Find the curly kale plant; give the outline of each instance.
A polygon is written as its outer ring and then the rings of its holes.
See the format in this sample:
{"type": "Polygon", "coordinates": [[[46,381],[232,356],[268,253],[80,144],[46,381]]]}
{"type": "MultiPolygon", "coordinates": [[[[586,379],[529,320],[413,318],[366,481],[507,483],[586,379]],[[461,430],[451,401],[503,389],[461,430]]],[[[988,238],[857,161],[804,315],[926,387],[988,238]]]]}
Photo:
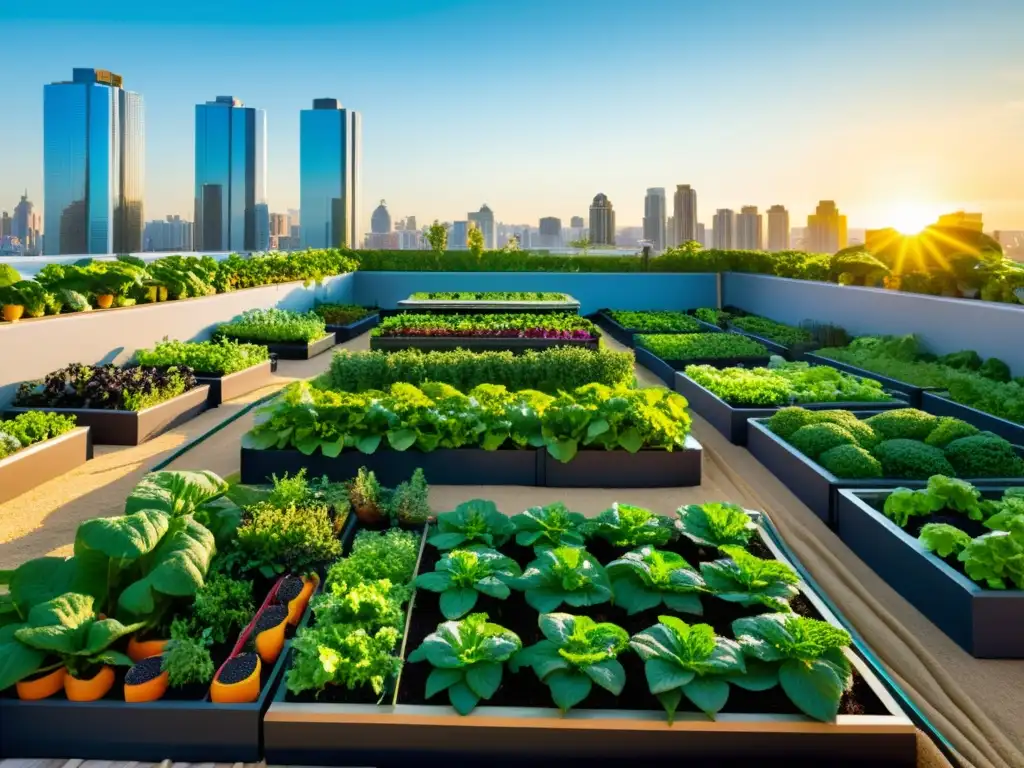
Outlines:
{"type": "Polygon", "coordinates": [[[458,619],[473,609],[477,603],[478,593],[502,600],[507,599],[510,593],[509,584],[522,575],[519,566],[511,559],[492,549],[474,547],[449,551],[437,564],[434,571],[420,574],[414,582],[417,587],[440,593],[440,609],[445,618],[451,620],[458,619]]]}
{"type": "Polygon", "coordinates": [[[564,546],[581,546],[585,543],[587,520],[582,514],[569,511],[563,503],[557,502],[543,507],[533,507],[511,518],[516,530],[516,544],[538,548],[564,546]]]}
{"type": "Polygon", "coordinates": [[[330,625],[345,628],[349,631],[362,629],[372,633],[385,626],[394,627],[400,631],[404,628],[405,618],[403,603],[409,599],[412,590],[406,585],[396,585],[386,579],[374,580],[348,587],[337,583],[329,585],[324,593],[315,597],[312,602],[312,609],[318,626],[330,625]]]}
{"type": "Polygon", "coordinates": [[[611,584],[607,573],[594,557],[579,547],[559,547],[540,551],[536,559],[529,564],[521,577],[514,582],[515,588],[525,591],[526,602],[541,614],[553,611],[564,603],[573,607],[596,605],[610,601],[612,597],[611,584]]]}
{"type": "Polygon", "coordinates": [[[589,535],[603,539],[613,546],[632,548],[645,545],[662,546],[674,537],[673,521],[644,508],[615,502],[611,508],[605,510],[588,525],[589,535]]]}
{"type": "Polygon", "coordinates": [[[428,543],[443,551],[465,545],[482,544],[488,547],[500,547],[506,543],[516,528],[510,518],[500,512],[492,501],[474,499],[458,505],[453,511],[437,514],[437,532],[429,536],[428,543]]]}
{"type": "Polygon", "coordinates": [[[626,609],[630,615],[663,605],[674,611],[699,615],[704,613],[699,594],[704,591],[704,581],[682,556],[647,546],[626,554],[608,564],[606,570],[609,576],[615,604],[626,609]]]}
{"type": "Polygon", "coordinates": [[[510,660],[510,669],[515,672],[524,667],[531,667],[539,679],[549,687],[554,704],[564,713],[586,699],[595,683],[617,697],[625,685],[625,671],[616,656],[628,648],[629,636],[625,630],[613,623],[598,623],[588,617],[559,613],[549,613],[540,616],[539,625],[544,639],[531,646],[524,648],[510,660]]]}
{"type": "Polygon", "coordinates": [[[729,676],[741,676],[747,671],[741,646],[733,640],[717,636],[712,627],[706,624],[690,625],[674,616],[658,616],[659,623],[633,636],[629,646],[644,660],[646,677],[650,691],[657,697],[666,711],[670,725],[683,695],[712,719],[726,704],[729,693],[729,676]]]}
{"type": "Polygon", "coordinates": [[[677,510],[680,519],[675,524],[680,533],[700,546],[709,547],[720,547],[730,545],[746,546],[758,528],[747,512],[737,505],[730,503],[709,502],[701,505],[688,505],[677,510]]]}
{"type": "Polygon", "coordinates": [[[504,663],[522,649],[521,640],[515,633],[488,621],[487,613],[476,613],[460,621],[449,621],[442,624],[431,634],[407,657],[410,663],[428,661],[433,668],[427,680],[425,697],[429,699],[438,693],[447,690],[451,705],[462,715],[468,715],[482,699],[490,699],[501,685],[504,663]]]}
{"type": "Polygon", "coordinates": [[[784,612],[789,610],[788,601],[798,594],[799,577],[790,566],[782,562],[758,558],[739,546],[724,546],[719,548],[726,558],[700,564],[701,573],[708,591],[721,599],[747,606],[762,604],[775,611],[784,612]]]}

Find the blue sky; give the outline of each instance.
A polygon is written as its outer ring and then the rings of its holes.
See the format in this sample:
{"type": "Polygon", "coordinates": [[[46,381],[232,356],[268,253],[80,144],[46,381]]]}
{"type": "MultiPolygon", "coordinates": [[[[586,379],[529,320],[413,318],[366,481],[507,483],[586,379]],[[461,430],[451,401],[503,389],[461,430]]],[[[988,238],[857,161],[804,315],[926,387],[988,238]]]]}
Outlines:
{"type": "Polygon", "coordinates": [[[193,105],[227,93],[268,111],[269,201],[273,211],[298,207],[298,114],[317,97],[335,97],[364,116],[364,218],[383,197],[394,215],[456,220],[486,201],[505,222],[533,222],[544,215],[584,215],[591,198],[602,190],[614,201],[620,225],[640,224],[645,188],[690,183],[698,189],[699,218],[709,223],[715,208],[784,203],[798,224],[821,198],[835,198],[854,226],[884,226],[910,209],[929,211],[962,206],[983,210],[990,228],[1024,228],[1024,45],[1024,1],[992,0],[970,4],[949,0],[860,0],[850,3],[740,0],[513,0],[256,1],[87,2],[2,3],[0,28],[5,44],[4,120],[0,124],[0,209],[10,210],[24,187],[42,205],[42,85],[67,78],[75,65],[105,68],[123,75],[126,87],[144,95],[147,125],[146,218],[192,211],[193,105]]]}

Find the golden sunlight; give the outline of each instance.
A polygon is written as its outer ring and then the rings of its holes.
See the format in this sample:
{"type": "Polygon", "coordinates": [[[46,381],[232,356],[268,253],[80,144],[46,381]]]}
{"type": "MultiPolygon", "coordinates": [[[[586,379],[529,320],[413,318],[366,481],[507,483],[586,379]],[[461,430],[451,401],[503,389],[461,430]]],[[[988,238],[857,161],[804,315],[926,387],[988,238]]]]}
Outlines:
{"type": "Polygon", "coordinates": [[[900,203],[892,207],[889,212],[890,225],[903,235],[917,235],[930,225],[936,223],[938,216],[938,211],[920,203],[900,203]]]}

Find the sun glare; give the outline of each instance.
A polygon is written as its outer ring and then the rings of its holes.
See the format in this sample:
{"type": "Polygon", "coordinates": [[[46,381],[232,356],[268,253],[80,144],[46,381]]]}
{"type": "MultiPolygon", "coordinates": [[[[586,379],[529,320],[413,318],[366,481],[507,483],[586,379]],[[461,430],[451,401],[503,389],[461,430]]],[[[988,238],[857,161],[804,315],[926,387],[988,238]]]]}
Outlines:
{"type": "Polygon", "coordinates": [[[911,203],[905,203],[893,207],[890,212],[890,225],[903,235],[917,235],[928,226],[935,223],[937,219],[936,213],[923,205],[911,203]]]}

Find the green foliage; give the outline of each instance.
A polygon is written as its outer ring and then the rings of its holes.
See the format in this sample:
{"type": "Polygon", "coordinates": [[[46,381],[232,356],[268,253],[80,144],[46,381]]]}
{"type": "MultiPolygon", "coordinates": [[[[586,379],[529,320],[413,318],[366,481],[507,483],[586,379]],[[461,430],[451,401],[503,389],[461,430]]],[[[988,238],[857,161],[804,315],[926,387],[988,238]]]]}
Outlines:
{"type": "Polygon", "coordinates": [[[428,537],[428,543],[442,550],[447,550],[466,545],[481,544],[491,548],[500,547],[506,543],[514,532],[515,527],[510,518],[500,512],[493,502],[479,499],[474,499],[460,504],[454,510],[437,515],[437,532],[428,537]]]}
{"type": "Polygon", "coordinates": [[[723,310],[712,308],[699,308],[692,311],[693,315],[699,320],[724,329],[732,317],[732,313],[723,310]]]}
{"type": "Polygon", "coordinates": [[[339,686],[354,691],[368,686],[378,697],[383,695],[386,681],[397,675],[402,661],[394,655],[401,635],[396,627],[386,626],[371,634],[362,629],[350,633],[345,626],[323,625],[300,630],[292,642],[294,657],[286,678],[287,689],[294,694],[310,691],[322,692],[328,684],[339,686]]]}
{"type": "Polygon", "coordinates": [[[247,508],[232,549],[225,557],[225,568],[243,574],[258,573],[267,578],[284,573],[305,573],[316,567],[332,561],[340,555],[341,549],[326,505],[311,505],[278,507],[267,501],[261,501],[247,508]]]}
{"type": "Polygon", "coordinates": [[[814,423],[799,429],[790,437],[789,441],[792,446],[812,459],[816,459],[824,452],[841,445],[856,445],[857,441],[851,433],[838,424],[832,423],[814,423]]]}
{"type": "Polygon", "coordinates": [[[586,525],[588,535],[604,539],[613,546],[632,548],[645,545],[662,546],[674,537],[673,520],[643,508],[616,502],[586,525]]]}
{"type": "Polygon", "coordinates": [[[926,444],[940,448],[944,448],[953,441],[963,437],[968,437],[978,434],[980,430],[964,421],[950,417],[940,417],[936,425],[925,439],[926,444]]]}
{"type": "Polygon", "coordinates": [[[938,418],[919,410],[911,408],[906,408],[882,412],[864,420],[883,441],[899,439],[905,439],[921,441],[925,440],[938,425],[938,418]]]}
{"type": "Polygon", "coordinates": [[[397,585],[406,584],[412,579],[419,552],[420,537],[414,533],[397,529],[392,529],[381,532],[363,530],[356,534],[351,552],[347,558],[338,561],[330,567],[326,581],[327,586],[338,584],[350,586],[367,581],[386,579],[397,585]]]}
{"type": "Polygon", "coordinates": [[[191,684],[208,684],[212,679],[215,671],[209,647],[213,639],[213,632],[208,628],[196,636],[185,623],[177,619],[171,625],[171,637],[167,649],[162,658],[162,670],[168,672],[168,684],[172,687],[180,687],[191,684]]]}
{"type": "Polygon", "coordinates": [[[1006,589],[1013,585],[1018,589],[1024,589],[1024,527],[1018,526],[1012,531],[995,531],[975,538],[959,553],[958,558],[969,578],[982,583],[992,589],[1006,589]]]}
{"type": "Polygon", "coordinates": [[[1024,477],[1024,462],[1017,455],[1012,445],[1005,440],[989,433],[981,433],[976,435],[958,438],[947,445],[945,455],[958,476],[975,478],[1024,477]]]}
{"type": "Polygon", "coordinates": [[[988,515],[987,503],[982,500],[980,491],[969,483],[959,479],[938,475],[929,478],[927,488],[916,490],[904,488],[895,488],[886,499],[883,508],[883,513],[901,527],[906,527],[910,517],[919,516],[929,516],[944,509],[965,514],[971,519],[981,521],[988,515]]]}
{"type": "Polygon", "coordinates": [[[673,722],[676,710],[684,695],[697,707],[712,719],[726,704],[729,693],[728,675],[742,675],[747,671],[741,647],[735,641],[717,636],[712,627],[706,624],[690,625],[674,616],[658,616],[659,623],[633,636],[629,646],[644,660],[646,676],[650,692],[658,698],[667,713],[669,724],[673,722]]]}
{"type": "Polygon", "coordinates": [[[501,685],[503,664],[522,649],[521,640],[516,634],[499,625],[487,622],[487,613],[476,613],[460,621],[448,621],[438,626],[437,630],[426,637],[421,645],[410,653],[408,659],[411,664],[427,660],[433,668],[426,683],[426,699],[446,690],[451,704],[461,715],[468,715],[482,699],[490,699],[501,685]]]}
{"type": "Polygon", "coordinates": [[[563,503],[556,502],[543,507],[533,507],[511,518],[516,531],[515,538],[517,544],[536,548],[566,546],[583,546],[587,535],[588,525],[585,517],[578,513],[569,511],[563,503]]]}
{"type": "Polygon", "coordinates": [[[637,348],[645,349],[660,358],[667,361],[721,358],[721,359],[742,358],[768,358],[770,353],[762,343],[741,335],[725,333],[687,333],[689,334],[637,335],[633,337],[637,348]]]}
{"type": "MultiPolygon", "coordinates": [[[[32,411],[19,414],[10,419],[0,421],[0,436],[5,435],[17,441],[17,445],[10,453],[20,449],[68,433],[76,427],[76,416],[42,411],[32,411]]],[[[4,457],[3,449],[0,445],[0,458],[4,457]]]]}
{"type": "Polygon", "coordinates": [[[4,459],[20,450],[24,447],[18,439],[4,432],[0,432],[0,459],[4,459]]]}
{"type": "Polygon", "coordinates": [[[836,447],[822,453],[818,458],[820,465],[835,476],[846,479],[863,479],[879,477],[883,477],[883,471],[881,463],[865,449],[855,445],[845,444],[836,447]]]}
{"type": "Polygon", "coordinates": [[[788,441],[796,431],[805,426],[816,423],[817,414],[809,410],[793,406],[779,409],[766,422],[768,429],[783,439],[788,441]]]}
{"type": "Polygon", "coordinates": [[[1003,361],[995,357],[986,359],[978,369],[978,373],[983,377],[997,382],[1001,382],[1005,383],[1011,381],[1011,372],[1009,366],[1003,361]]]}
{"type": "Polygon", "coordinates": [[[483,337],[524,338],[531,337],[546,338],[583,339],[598,338],[601,334],[592,322],[575,314],[566,313],[538,314],[523,313],[501,314],[469,314],[447,315],[403,313],[383,319],[379,325],[371,331],[371,336],[392,337],[427,336],[432,337],[483,337]]]}
{"type": "Polygon", "coordinates": [[[632,385],[634,373],[632,352],[619,352],[571,347],[559,347],[542,351],[528,351],[518,355],[509,351],[473,352],[464,350],[424,352],[415,348],[389,353],[379,351],[353,352],[344,349],[333,356],[328,380],[331,389],[354,392],[388,389],[393,383],[404,382],[419,386],[426,382],[446,383],[465,393],[482,384],[502,385],[514,391],[526,389],[556,394],[560,391],[571,391],[591,382],[613,387],[627,387],[632,385]]]}
{"type": "Polygon", "coordinates": [[[548,686],[555,704],[564,713],[586,699],[595,683],[617,697],[625,685],[625,671],[616,657],[628,647],[629,634],[620,627],[611,623],[598,623],[588,617],[559,613],[548,613],[540,616],[539,625],[544,638],[532,646],[524,648],[510,660],[510,670],[515,672],[524,667],[530,667],[541,681],[548,686]]]}
{"type": "Polygon", "coordinates": [[[433,252],[439,256],[444,254],[447,248],[448,236],[448,231],[445,226],[435,219],[426,232],[425,237],[433,252]]]}
{"type": "Polygon", "coordinates": [[[487,291],[481,292],[459,291],[451,292],[413,292],[408,299],[419,301],[440,301],[444,302],[463,301],[496,302],[564,302],[570,300],[566,293],[550,292],[520,291],[487,291]]]}
{"type": "Polygon", "coordinates": [[[326,336],[326,327],[323,319],[314,313],[301,313],[278,309],[253,309],[245,312],[230,322],[219,325],[215,332],[215,337],[245,342],[311,342],[326,336]]]}
{"type": "Polygon", "coordinates": [[[789,348],[811,345],[813,338],[807,330],[790,326],[765,318],[752,315],[738,317],[731,319],[731,325],[740,330],[766,339],[789,348]]]}
{"type": "Polygon", "coordinates": [[[727,558],[701,563],[700,570],[708,591],[721,599],[748,607],[759,604],[779,612],[789,611],[789,600],[797,595],[799,579],[795,571],[785,563],[774,560],[761,559],[749,553],[742,546],[723,546],[719,548],[727,558]]]}
{"type": "Polygon", "coordinates": [[[515,580],[514,588],[525,591],[525,601],[540,613],[547,613],[555,610],[564,603],[573,607],[596,605],[608,602],[612,599],[611,583],[606,572],[596,559],[582,548],[564,546],[537,551],[537,558],[528,565],[521,577],[515,580]]]}
{"type": "Polygon", "coordinates": [[[966,350],[945,355],[938,358],[937,362],[948,367],[970,370],[978,370],[982,365],[983,361],[976,351],[970,350],[966,350]]]}
{"type": "Polygon", "coordinates": [[[429,489],[422,468],[417,467],[409,481],[403,481],[393,491],[388,507],[389,517],[404,525],[420,525],[426,523],[431,513],[429,502],[429,489]]]}
{"type": "Polygon", "coordinates": [[[680,520],[676,524],[677,529],[685,536],[700,546],[720,548],[729,545],[747,546],[757,528],[750,516],[742,507],[731,503],[708,502],[700,505],[690,505],[676,509],[680,520]]]}
{"type": "Polygon", "coordinates": [[[624,328],[640,333],[658,334],[671,333],[693,333],[707,331],[695,319],[682,312],[658,310],[638,311],[610,310],[606,313],[616,322],[624,328]]]}
{"type": "Polygon", "coordinates": [[[0,264],[0,287],[6,287],[16,283],[22,278],[15,268],[7,264],[0,264]]]}
{"type": "Polygon", "coordinates": [[[972,539],[968,534],[953,525],[941,523],[928,523],[923,526],[920,532],[919,541],[927,550],[935,552],[941,557],[956,556],[971,543],[972,539]]]}
{"type": "Polygon", "coordinates": [[[213,573],[196,594],[192,609],[192,619],[195,626],[207,629],[212,642],[222,644],[233,640],[255,615],[256,609],[253,599],[253,585],[251,581],[236,580],[219,573],[213,573]]]}
{"type": "Polygon", "coordinates": [[[511,559],[492,549],[475,546],[467,549],[457,549],[447,552],[436,565],[433,572],[421,573],[415,580],[415,586],[431,591],[440,593],[440,610],[447,620],[455,620],[470,612],[475,607],[479,593],[502,601],[510,595],[510,585],[522,575],[519,566],[511,559]]]}
{"type": "Polygon", "coordinates": [[[327,584],[324,592],[314,597],[311,606],[317,626],[327,625],[353,632],[360,629],[372,634],[383,627],[393,627],[401,632],[405,624],[405,612],[402,605],[411,597],[411,587],[403,584],[393,584],[388,578],[374,581],[364,581],[353,585],[333,581],[327,584]]]}
{"type": "Polygon", "coordinates": [[[322,318],[326,325],[337,326],[344,326],[352,324],[376,313],[378,309],[354,305],[323,303],[314,305],[312,312],[322,318]]]}
{"type": "Polygon", "coordinates": [[[883,475],[889,478],[912,479],[924,479],[934,475],[955,475],[955,471],[946,458],[941,450],[912,439],[891,439],[881,442],[874,450],[874,454],[882,466],[883,475]]]}
{"type": "Polygon", "coordinates": [[[195,342],[161,341],[152,349],[137,350],[136,356],[140,365],[153,367],[186,366],[200,373],[225,375],[241,371],[269,360],[269,352],[265,346],[235,343],[227,339],[213,342],[195,342]]]}
{"type": "Polygon", "coordinates": [[[737,367],[721,369],[709,365],[689,366],[685,368],[686,375],[733,406],[760,407],[785,405],[793,403],[860,402],[885,402],[893,399],[882,390],[880,383],[847,374],[827,366],[810,366],[805,363],[781,363],[768,368],[741,368],[737,367]]]}
{"type": "Polygon", "coordinates": [[[190,515],[214,534],[216,542],[223,547],[232,539],[241,518],[241,509],[224,496],[230,486],[221,478],[211,471],[162,471],[146,474],[126,499],[125,514],[152,509],[164,511],[175,517],[190,515]]]}
{"type": "Polygon", "coordinates": [[[646,546],[625,554],[607,565],[606,570],[610,579],[614,604],[625,609],[630,615],[662,605],[673,611],[699,615],[704,612],[699,595],[706,589],[700,574],[680,555],[646,546]]]}
{"type": "Polygon", "coordinates": [[[196,387],[197,383],[190,369],[171,367],[165,369],[138,367],[119,368],[113,365],[91,366],[74,363],[66,367],[47,374],[43,381],[27,381],[20,385],[15,396],[15,404],[20,406],[60,408],[79,408],[138,411],[162,403],[196,387]]]}
{"type": "Polygon", "coordinates": [[[469,228],[466,239],[466,244],[469,251],[474,257],[479,259],[484,250],[485,242],[482,230],[477,226],[474,225],[469,228]]]}

